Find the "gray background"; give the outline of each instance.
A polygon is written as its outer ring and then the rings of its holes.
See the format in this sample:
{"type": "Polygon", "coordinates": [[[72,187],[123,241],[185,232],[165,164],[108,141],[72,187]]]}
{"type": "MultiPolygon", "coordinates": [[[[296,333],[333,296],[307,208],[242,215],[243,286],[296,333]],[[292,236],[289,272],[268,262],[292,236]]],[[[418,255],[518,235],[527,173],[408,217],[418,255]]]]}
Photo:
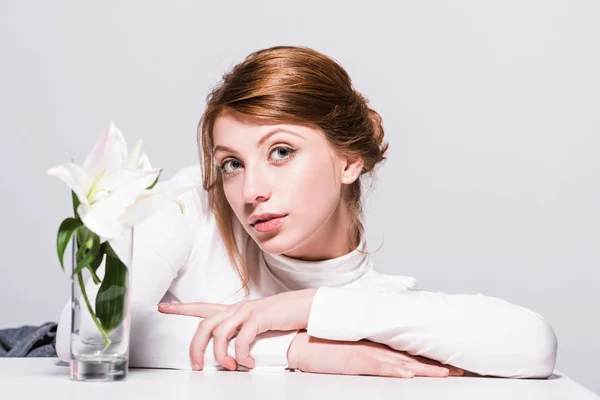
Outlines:
{"type": "Polygon", "coordinates": [[[380,270],[417,277],[423,289],[456,293],[483,293],[507,299],[537,311],[547,318],[559,336],[558,369],[599,393],[598,364],[599,359],[600,175],[600,3],[596,1],[529,1],[311,2],[227,2],[173,1],[33,2],[0,0],[0,115],[2,142],[0,148],[3,270],[0,280],[0,328],[56,320],[69,292],[68,278],[60,272],[54,245],[57,226],[71,212],[68,188],[55,178],[46,177],[46,169],[74,158],[79,163],[113,118],[131,144],[141,137],[153,163],[165,168],[163,178],[196,161],[195,130],[208,91],[226,71],[251,51],[278,44],[306,45],[338,59],[383,117],[391,151],[367,204],[367,229],[372,250],[385,243],[374,259],[380,270]]]}

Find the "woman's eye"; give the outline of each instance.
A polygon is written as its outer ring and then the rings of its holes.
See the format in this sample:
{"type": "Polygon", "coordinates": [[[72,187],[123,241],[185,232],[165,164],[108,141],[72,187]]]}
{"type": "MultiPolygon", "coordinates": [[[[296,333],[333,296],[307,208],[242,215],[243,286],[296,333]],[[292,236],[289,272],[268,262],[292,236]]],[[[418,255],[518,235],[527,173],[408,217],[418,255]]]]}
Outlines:
{"type": "Polygon", "coordinates": [[[220,168],[222,172],[226,173],[226,174],[234,172],[240,168],[241,168],[241,164],[242,163],[237,160],[226,160],[221,166],[220,168]]]}
{"type": "Polygon", "coordinates": [[[285,147],[281,146],[276,148],[271,152],[272,158],[275,162],[279,162],[285,160],[285,159],[290,157],[294,151],[294,150],[288,147],[285,147]]]}
{"type": "MultiPolygon", "coordinates": [[[[273,149],[270,154],[270,158],[273,162],[278,163],[284,162],[289,160],[294,154],[295,150],[291,148],[283,146],[280,146],[273,149]]],[[[228,159],[221,164],[219,168],[221,172],[225,175],[231,175],[235,173],[242,168],[243,168],[243,164],[239,160],[233,159],[228,159]]]]}

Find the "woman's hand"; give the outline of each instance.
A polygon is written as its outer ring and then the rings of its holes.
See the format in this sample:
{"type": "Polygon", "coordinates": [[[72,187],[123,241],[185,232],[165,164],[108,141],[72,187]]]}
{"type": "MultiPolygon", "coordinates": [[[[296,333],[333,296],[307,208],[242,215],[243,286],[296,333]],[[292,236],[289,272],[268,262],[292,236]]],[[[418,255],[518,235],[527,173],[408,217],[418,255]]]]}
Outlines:
{"type": "Polygon", "coordinates": [[[408,353],[392,349],[384,345],[366,340],[354,342],[338,341],[332,341],[310,337],[305,331],[300,331],[292,342],[288,351],[288,367],[306,372],[351,375],[370,375],[390,377],[411,378],[415,376],[434,377],[463,376],[465,371],[461,369],[422,357],[409,355],[408,353]]]}
{"type": "Polygon", "coordinates": [[[160,312],[168,314],[178,314],[204,318],[200,323],[190,346],[190,357],[193,369],[202,370],[204,362],[204,353],[212,335],[215,360],[224,367],[230,370],[238,369],[238,363],[250,369],[254,368],[255,363],[250,354],[250,347],[258,334],[272,330],[285,331],[305,329],[308,323],[308,319],[316,289],[310,289],[286,292],[256,300],[243,301],[232,305],[205,303],[160,304],[158,308],[160,312]],[[235,344],[235,359],[227,354],[228,342],[239,329],[235,344]]]}

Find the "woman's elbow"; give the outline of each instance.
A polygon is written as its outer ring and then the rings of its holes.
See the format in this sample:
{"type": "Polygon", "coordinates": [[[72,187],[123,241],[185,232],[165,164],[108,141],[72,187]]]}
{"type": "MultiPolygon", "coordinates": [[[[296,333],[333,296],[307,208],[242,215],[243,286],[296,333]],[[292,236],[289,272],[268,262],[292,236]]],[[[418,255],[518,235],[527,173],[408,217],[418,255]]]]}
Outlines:
{"type": "Polygon", "coordinates": [[[55,346],[58,358],[63,361],[69,362],[71,358],[70,341],[70,332],[71,312],[70,301],[64,308],[61,314],[58,325],[57,329],[55,346]]]}
{"type": "Polygon", "coordinates": [[[555,368],[558,342],[554,331],[550,324],[541,317],[535,315],[527,325],[527,330],[524,334],[523,340],[527,347],[524,347],[521,361],[522,369],[521,375],[525,378],[546,378],[552,375],[555,368]]]}
{"type": "Polygon", "coordinates": [[[490,303],[486,314],[479,319],[477,329],[473,329],[474,336],[469,341],[470,353],[474,357],[464,364],[466,369],[477,374],[491,376],[511,378],[547,378],[554,372],[557,350],[557,340],[554,330],[542,316],[526,308],[514,305],[499,299],[487,298],[490,303]]]}
{"type": "Polygon", "coordinates": [[[557,344],[557,338],[550,324],[542,317],[528,310],[527,310],[512,316],[514,318],[506,319],[501,322],[502,327],[498,326],[496,331],[495,340],[488,343],[490,357],[486,375],[511,378],[546,378],[553,374],[556,362],[557,344]]]}

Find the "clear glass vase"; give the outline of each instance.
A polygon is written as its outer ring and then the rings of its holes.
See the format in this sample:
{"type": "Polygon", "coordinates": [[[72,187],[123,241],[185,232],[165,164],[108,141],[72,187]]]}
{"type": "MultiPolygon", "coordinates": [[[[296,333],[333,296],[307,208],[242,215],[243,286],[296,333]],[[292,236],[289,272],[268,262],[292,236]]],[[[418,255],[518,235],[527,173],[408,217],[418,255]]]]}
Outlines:
{"type": "Polygon", "coordinates": [[[72,241],[71,271],[72,275],[70,351],[71,355],[70,368],[72,381],[116,381],[126,379],[128,370],[130,330],[130,285],[129,276],[131,271],[133,256],[133,228],[128,229],[122,237],[116,240],[111,240],[101,244],[101,250],[93,262],[86,264],[80,260],[86,255],[80,250],[93,241],[90,237],[94,235],[99,244],[99,238],[84,228],[74,235],[72,241]],[[85,267],[81,268],[82,263],[85,267]]]}

